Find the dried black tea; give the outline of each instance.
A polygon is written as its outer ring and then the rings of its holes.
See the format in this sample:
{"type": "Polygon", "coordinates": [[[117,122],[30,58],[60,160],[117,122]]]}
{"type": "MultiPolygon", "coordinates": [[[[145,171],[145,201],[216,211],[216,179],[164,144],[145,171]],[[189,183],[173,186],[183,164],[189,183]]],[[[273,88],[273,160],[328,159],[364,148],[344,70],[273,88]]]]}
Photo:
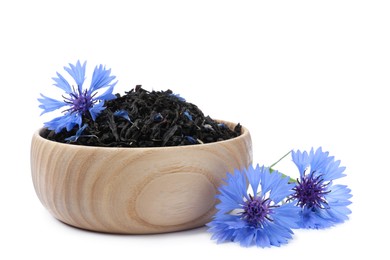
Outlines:
{"type": "Polygon", "coordinates": [[[238,136],[241,132],[241,125],[237,124],[233,130],[229,129],[225,124],[217,122],[208,116],[204,116],[201,110],[195,105],[186,101],[178,95],[173,94],[172,90],[162,91],[146,91],[138,84],[136,88],[126,93],[122,96],[116,94],[117,98],[105,102],[105,108],[100,114],[98,118],[94,121],[86,115],[83,119],[84,126],[80,128],[76,127],[70,131],[63,130],[58,133],[47,129],[43,132],[42,136],[47,139],[59,142],[91,146],[116,147],[154,147],[171,146],[190,145],[215,142],[230,139],[238,136]]]}

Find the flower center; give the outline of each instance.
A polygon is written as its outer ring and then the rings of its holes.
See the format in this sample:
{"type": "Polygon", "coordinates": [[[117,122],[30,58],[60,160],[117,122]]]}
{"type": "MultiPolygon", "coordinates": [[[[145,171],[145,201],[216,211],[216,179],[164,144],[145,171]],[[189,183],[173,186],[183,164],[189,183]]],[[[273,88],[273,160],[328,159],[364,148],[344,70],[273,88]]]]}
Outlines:
{"type": "Polygon", "coordinates": [[[93,98],[86,90],[83,92],[79,90],[78,93],[75,91],[72,92],[74,93],[70,93],[70,97],[64,97],[66,103],[70,104],[71,108],[67,110],[71,112],[71,113],[75,112],[79,112],[83,114],[84,114],[92,107],[94,103],[93,98]]]}
{"type": "Polygon", "coordinates": [[[297,205],[303,208],[304,207],[311,208],[316,207],[322,209],[326,207],[328,203],[324,197],[327,194],[332,191],[326,189],[330,182],[325,183],[321,175],[314,177],[314,171],[310,174],[304,176],[300,181],[299,179],[297,185],[292,189],[296,192],[292,196],[293,199],[297,199],[297,205]]]}
{"type": "Polygon", "coordinates": [[[269,215],[272,213],[272,208],[276,207],[278,206],[272,206],[270,205],[271,201],[270,199],[265,199],[258,197],[253,198],[250,194],[250,200],[246,201],[244,206],[243,207],[244,212],[241,213],[242,219],[243,219],[250,224],[256,227],[258,227],[262,225],[266,220],[272,221],[272,220],[269,215]]]}

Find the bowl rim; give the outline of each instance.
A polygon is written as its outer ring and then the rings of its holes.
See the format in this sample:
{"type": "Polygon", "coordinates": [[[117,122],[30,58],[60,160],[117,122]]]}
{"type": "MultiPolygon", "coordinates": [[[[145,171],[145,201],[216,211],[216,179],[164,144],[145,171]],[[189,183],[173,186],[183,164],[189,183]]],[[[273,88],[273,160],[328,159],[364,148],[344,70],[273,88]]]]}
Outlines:
{"type": "MultiPolygon", "coordinates": [[[[40,140],[44,142],[52,143],[54,145],[62,146],[73,149],[83,149],[106,150],[134,150],[145,151],[156,150],[189,149],[195,149],[212,146],[224,144],[231,142],[241,141],[247,138],[251,139],[249,130],[241,124],[241,133],[239,136],[226,140],[209,143],[188,145],[176,146],[151,147],[109,147],[97,146],[75,145],[71,145],[67,143],[63,143],[50,140],[42,137],[40,133],[44,130],[44,126],[35,131],[33,135],[33,139],[35,138],[40,140]]],[[[223,120],[216,120],[214,121],[227,124],[228,126],[237,125],[232,122],[223,120]]]]}

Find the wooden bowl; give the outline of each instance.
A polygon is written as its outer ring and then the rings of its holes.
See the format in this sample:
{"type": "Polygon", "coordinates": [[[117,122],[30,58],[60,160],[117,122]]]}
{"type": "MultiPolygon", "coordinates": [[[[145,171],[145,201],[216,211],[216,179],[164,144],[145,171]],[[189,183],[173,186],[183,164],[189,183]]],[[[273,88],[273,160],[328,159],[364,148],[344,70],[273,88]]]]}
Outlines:
{"type": "MultiPolygon", "coordinates": [[[[31,168],[34,187],[41,202],[55,218],[70,225],[84,229],[101,232],[131,234],[161,233],[189,229],[201,226],[210,221],[215,209],[217,188],[225,177],[227,172],[246,167],[252,163],[252,145],[249,131],[243,127],[241,136],[229,140],[207,144],[156,148],[108,148],[73,145],[54,142],[41,137],[40,130],[33,134],[31,148],[31,168]]],[[[235,124],[225,122],[230,128],[235,124]]]]}

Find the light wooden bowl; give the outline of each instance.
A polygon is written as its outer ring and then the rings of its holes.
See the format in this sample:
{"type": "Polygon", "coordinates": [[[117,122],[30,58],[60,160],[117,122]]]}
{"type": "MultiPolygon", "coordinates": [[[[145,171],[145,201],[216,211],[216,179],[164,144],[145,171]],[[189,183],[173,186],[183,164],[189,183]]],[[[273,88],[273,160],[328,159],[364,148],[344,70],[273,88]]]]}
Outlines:
{"type": "MultiPolygon", "coordinates": [[[[95,231],[113,233],[135,234],[160,233],[183,230],[201,226],[210,221],[215,209],[217,188],[225,177],[227,172],[246,167],[252,163],[252,147],[250,133],[246,128],[242,128],[242,134],[234,139],[208,144],[159,148],[111,148],[93,147],[64,144],[48,140],[40,136],[40,130],[33,134],[31,148],[31,166],[33,183],[37,194],[42,203],[56,219],[79,228],[95,231]]],[[[231,128],[232,123],[224,122],[231,128]]]]}

